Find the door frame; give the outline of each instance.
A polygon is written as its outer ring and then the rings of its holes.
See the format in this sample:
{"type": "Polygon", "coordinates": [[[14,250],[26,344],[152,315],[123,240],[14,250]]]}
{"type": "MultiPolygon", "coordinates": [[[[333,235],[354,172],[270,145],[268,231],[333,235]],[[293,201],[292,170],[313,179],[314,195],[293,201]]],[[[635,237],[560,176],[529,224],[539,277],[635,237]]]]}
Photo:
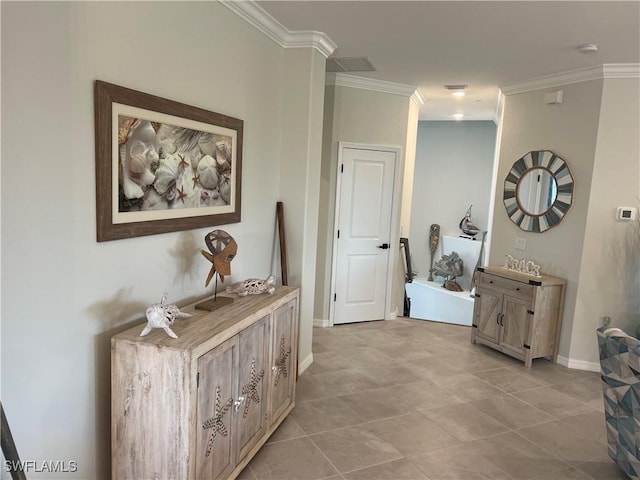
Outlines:
{"type": "Polygon", "coordinates": [[[395,153],[395,162],[392,200],[390,234],[390,244],[391,244],[387,274],[387,280],[385,296],[385,305],[384,320],[394,319],[398,312],[391,312],[390,307],[393,296],[393,278],[399,253],[400,239],[400,222],[402,191],[402,181],[404,169],[404,160],[402,147],[397,146],[357,143],[340,141],[338,145],[337,177],[335,197],[334,220],[331,276],[330,291],[329,326],[334,326],[335,310],[335,304],[333,300],[336,284],[337,256],[338,248],[337,235],[339,224],[342,178],[340,171],[343,160],[343,154],[346,149],[368,150],[395,153]]]}

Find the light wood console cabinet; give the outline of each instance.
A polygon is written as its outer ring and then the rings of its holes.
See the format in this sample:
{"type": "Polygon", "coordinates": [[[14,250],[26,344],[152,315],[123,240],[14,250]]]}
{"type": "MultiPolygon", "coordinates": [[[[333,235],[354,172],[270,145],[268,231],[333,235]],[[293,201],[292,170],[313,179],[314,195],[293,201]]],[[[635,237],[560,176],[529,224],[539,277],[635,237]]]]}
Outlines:
{"type": "Polygon", "coordinates": [[[535,277],[508,270],[498,266],[479,267],[479,279],[476,289],[471,335],[471,342],[484,344],[523,361],[526,367],[531,367],[533,358],[549,357],[556,362],[566,280],[545,275],[535,277]]]}
{"type": "Polygon", "coordinates": [[[211,312],[196,310],[193,305],[180,309],[194,316],[176,321],[172,327],[179,339],[169,338],[162,329],[155,329],[147,337],[139,337],[142,324],[112,337],[112,473],[114,479],[234,479],[294,407],[298,335],[298,289],[290,287],[277,287],[276,293],[234,298],[232,303],[211,312]]]}

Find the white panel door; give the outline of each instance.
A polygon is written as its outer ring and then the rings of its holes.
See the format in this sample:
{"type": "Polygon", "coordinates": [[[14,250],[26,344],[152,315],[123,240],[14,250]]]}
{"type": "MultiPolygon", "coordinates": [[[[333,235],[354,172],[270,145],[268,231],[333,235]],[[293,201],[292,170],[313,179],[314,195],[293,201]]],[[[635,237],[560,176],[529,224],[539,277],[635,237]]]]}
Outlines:
{"type": "Polygon", "coordinates": [[[334,324],[384,319],[385,315],[389,260],[392,243],[395,239],[390,239],[393,195],[396,160],[396,152],[348,148],[342,150],[341,181],[338,222],[334,300],[334,324]]]}

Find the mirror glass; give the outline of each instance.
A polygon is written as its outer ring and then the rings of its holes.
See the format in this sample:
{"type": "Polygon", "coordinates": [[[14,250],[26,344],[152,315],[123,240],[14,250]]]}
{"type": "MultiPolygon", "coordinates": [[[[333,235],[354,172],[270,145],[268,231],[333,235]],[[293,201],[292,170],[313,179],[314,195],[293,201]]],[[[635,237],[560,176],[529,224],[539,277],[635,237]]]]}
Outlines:
{"type": "Polygon", "coordinates": [[[521,178],[517,185],[517,200],[522,210],[531,215],[538,215],[544,213],[551,208],[557,197],[557,184],[550,172],[540,167],[529,169],[521,178]]]}
{"type": "Polygon", "coordinates": [[[512,222],[525,231],[541,233],[559,224],[567,213],[572,203],[574,182],[571,172],[566,162],[551,151],[546,150],[532,151],[515,161],[505,180],[503,200],[507,214],[512,222]]]}

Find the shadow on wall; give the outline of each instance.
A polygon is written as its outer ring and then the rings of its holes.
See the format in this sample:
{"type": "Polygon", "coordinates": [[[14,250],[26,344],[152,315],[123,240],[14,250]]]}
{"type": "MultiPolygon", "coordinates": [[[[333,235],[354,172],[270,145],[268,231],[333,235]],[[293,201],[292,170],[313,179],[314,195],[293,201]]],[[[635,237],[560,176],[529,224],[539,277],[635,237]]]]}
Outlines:
{"type": "Polygon", "coordinates": [[[200,255],[200,251],[204,246],[204,239],[198,242],[195,235],[192,231],[186,231],[179,234],[173,249],[168,251],[169,257],[174,260],[175,266],[175,272],[174,285],[179,284],[184,291],[185,281],[198,279],[196,276],[198,269],[197,259],[205,259],[200,255]]]}
{"type": "MultiPolygon", "coordinates": [[[[95,411],[96,433],[96,479],[110,479],[111,473],[111,337],[139,324],[141,331],[145,320],[145,312],[150,303],[154,303],[160,300],[162,292],[158,292],[158,298],[149,303],[132,298],[135,287],[122,287],[109,298],[96,302],[86,309],[87,314],[97,321],[100,332],[94,337],[95,357],[95,411]]],[[[197,278],[201,247],[193,231],[179,233],[173,248],[168,251],[170,257],[173,261],[175,272],[173,285],[180,285],[183,292],[186,284],[192,284],[197,278]]],[[[200,300],[211,295],[187,297],[176,304],[180,307],[200,300]]]]}
{"type": "Polygon", "coordinates": [[[96,479],[109,479],[111,475],[111,417],[110,413],[111,397],[111,337],[131,327],[137,323],[142,323],[147,305],[143,302],[130,299],[133,287],[120,289],[109,299],[94,304],[87,309],[88,313],[98,321],[100,328],[103,332],[96,335],[94,339],[95,357],[95,412],[96,434],[96,479]],[[121,323],[132,318],[137,318],[137,320],[121,323]]]}
{"type": "MultiPolygon", "coordinates": [[[[95,413],[96,435],[96,479],[109,479],[111,475],[111,417],[110,413],[111,397],[111,337],[136,325],[144,323],[147,303],[132,298],[134,287],[122,287],[110,298],[95,303],[87,308],[87,314],[97,321],[101,333],[97,334],[94,339],[95,357],[95,413]]],[[[186,282],[194,280],[197,273],[196,259],[200,256],[200,248],[193,232],[184,232],[179,234],[174,247],[168,252],[175,266],[174,285],[180,284],[183,290],[186,282]]],[[[182,304],[191,303],[192,299],[182,300],[182,304]]]]}

